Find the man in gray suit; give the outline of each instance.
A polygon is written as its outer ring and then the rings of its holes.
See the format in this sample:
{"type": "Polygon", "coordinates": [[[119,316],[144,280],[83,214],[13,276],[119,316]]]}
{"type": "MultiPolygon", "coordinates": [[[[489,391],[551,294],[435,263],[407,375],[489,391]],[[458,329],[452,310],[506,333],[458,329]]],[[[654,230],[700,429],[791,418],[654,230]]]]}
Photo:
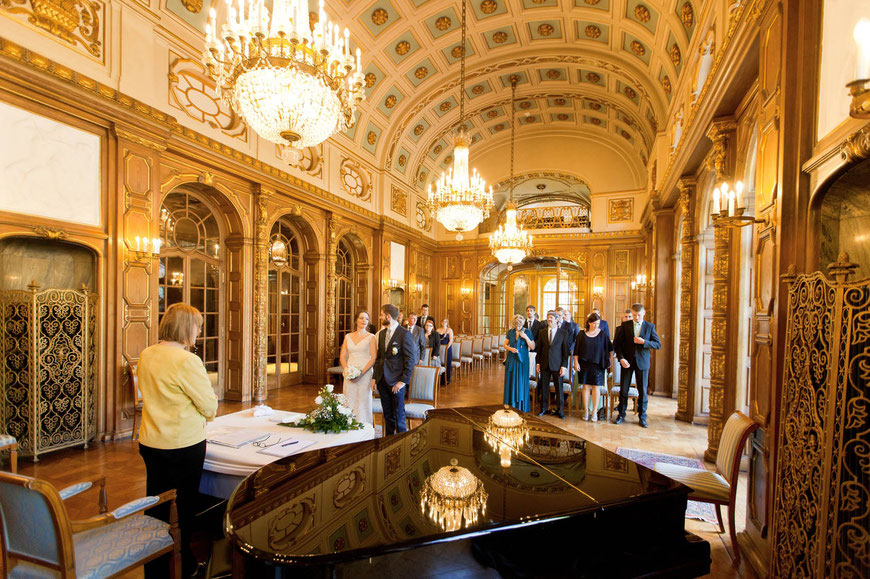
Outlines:
{"type": "Polygon", "coordinates": [[[426,347],[425,332],[424,328],[417,324],[418,317],[416,313],[411,312],[408,317],[409,324],[408,329],[411,333],[413,338],[417,344],[418,348],[418,360],[422,359],[426,347]]]}

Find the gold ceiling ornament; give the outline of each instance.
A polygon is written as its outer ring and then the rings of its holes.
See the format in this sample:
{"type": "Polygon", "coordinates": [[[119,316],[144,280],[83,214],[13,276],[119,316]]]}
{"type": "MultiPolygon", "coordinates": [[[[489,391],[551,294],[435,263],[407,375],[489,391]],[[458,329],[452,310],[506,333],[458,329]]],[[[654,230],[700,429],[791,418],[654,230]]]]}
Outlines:
{"type": "Polygon", "coordinates": [[[634,100],[637,98],[637,94],[635,90],[628,86],[625,86],[623,90],[624,93],[629,99],[634,100]]]}
{"type": "Polygon", "coordinates": [[[499,123],[493,127],[495,129],[493,130],[499,131],[503,130],[505,127],[503,123],[499,123]]]}
{"type": "Polygon", "coordinates": [[[599,82],[601,78],[599,74],[592,72],[590,72],[586,74],[586,80],[589,82],[593,83],[597,83],[599,82]]]}
{"type": "Polygon", "coordinates": [[[651,14],[649,10],[645,5],[641,4],[637,4],[634,10],[635,16],[639,22],[645,23],[649,22],[651,18],[651,14]]]}
{"type": "Polygon", "coordinates": [[[536,122],[536,117],[534,116],[530,116],[525,118],[525,122],[528,124],[532,124],[532,123],[536,122]]]}
{"type": "Polygon", "coordinates": [[[341,34],[340,28],[327,20],[323,0],[320,1],[318,22],[313,25],[308,21],[308,0],[274,0],[271,12],[263,0],[238,0],[236,6],[230,0],[226,21],[218,33],[216,10],[211,8],[203,61],[210,75],[217,83],[219,92],[252,129],[265,139],[278,144],[288,144],[297,149],[317,145],[336,133],[353,127],[355,113],[364,96],[360,49],[352,54],[348,28],[341,34]]]}
{"type": "Polygon", "coordinates": [[[590,102],[588,103],[588,107],[592,110],[599,111],[602,109],[602,105],[600,103],[596,102],[590,102]]]}
{"type": "Polygon", "coordinates": [[[590,117],[590,123],[597,126],[601,125],[602,123],[601,119],[596,117],[590,117]]]}
{"type": "Polygon", "coordinates": [[[366,138],[368,143],[368,144],[373,145],[376,143],[377,137],[376,133],[373,131],[369,131],[366,138]]]}
{"type": "Polygon", "coordinates": [[[421,80],[428,76],[428,72],[429,72],[427,68],[423,66],[420,67],[416,69],[414,74],[417,79],[421,80]]]}
{"type": "Polygon", "coordinates": [[[475,85],[471,90],[472,94],[478,95],[483,93],[485,89],[485,87],[481,85],[475,85]]]}
{"type": "Polygon", "coordinates": [[[624,139],[629,140],[631,139],[631,135],[626,131],[623,128],[621,131],[620,129],[620,134],[624,139]]]}
{"type": "Polygon", "coordinates": [[[376,25],[380,26],[386,23],[389,17],[388,13],[385,9],[381,8],[377,8],[372,12],[371,17],[372,22],[376,25]]]}
{"type": "Polygon", "coordinates": [[[661,82],[664,91],[666,95],[670,95],[672,90],[672,88],[671,83],[669,77],[666,75],[662,77],[661,82]]]}
{"type": "Polygon", "coordinates": [[[401,56],[406,54],[410,51],[411,47],[410,42],[403,40],[396,44],[395,49],[396,53],[401,56]]]}
{"type": "Polygon", "coordinates": [[[555,80],[561,78],[561,71],[560,71],[556,69],[549,69],[546,74],[549,79],[555,80]]]}
{"type": "Polygon", "coordinates": [[[502,44],[508,40],[508,36],[506,32],[502,31],[498,31],[493,34],[492,39],[497,44],[502,44]]]}
{"type": "Polygon", "coordinates": [[[423,125],[422,124],[418,124],[414,129],[413,131],[414,135],[418,136],[422,134],[425,129],[423,125]]]}
{"type": "Polygon", "coordinates": [[[585,0],[585,3],[588,5],[596,5],[600,3],[600,0],[585,0]]]}
{"type": "Polygon", "coordinates": [[[194,14],[198,14],[202,10],[203,4],[203,0],[181,0],[182,4],[186,10],[194,14]]]}
{"type": "Polygon", "coordinates": [[[440,152],[444,149],[443,148],[441,145],[437,145],[433,150],[433,151],[436,155],[441,153],[440,152]]]}
{"type": "Polygon", "coordinates": [[[643,57],[646,51],[645,47],[639,42],[635,40],[630,42],[630,47],[633,53],[639,57],[643,57]]]}
{"type": "Polygon", "coordinates": [[[20,14],[26,16],[29,23],[74,46],[81,44],[93,57],[102,57],[102,49],[100,21],[104,11],[104,4],[90,0],[0,0],[0,9],[11,14],[20,14]]]}
{"type": "Polygon", "coordinates": [[[402,154],[401,154],[398,159],[398,164],[400,167],[404,167],[407,163],[407,159],[406,155],[402,154]]]}
{"type": "Polygon", "coordinates": [[[480,9],[482,14],[487,15],[493,14],[498,8],[498,3],[494,0],[483,0],[480,5],[480,9]]]}
{"type": "Polygon", "coordinates": [[[439,107],[439,108],[442,112],[446,112],[449,111],[453,104],[449,101],[444,101],[439,107]]]}
{"type": "Polygon", "coordinates": [[[587,37],[595,39],[601,37],[601,30],[598,26],[592,25],[586,25],[584,32],[587,37]]]}
{"type": "Polygon", "coordinates": [[[373,87],[377,80],[376,74],[370,72],[370,73],[365,74],[364,81],[366,89],[373,87]]]}
{"type": "Polygon", "coordinates": [[[557,115],[557,119],[563,121],[570,119],[568,115],[564,113],[561,113],[557,115]]]}
{"type": "Polygon", "coordinates": [[[693,8],[690,2],[685,2],[681,8],[680,14],[681,20],[685,28],[691,28],[694,23],[694,13],[693,8]]]}
{"type": "Polygon", "coordinates": [[[451,57],[459,59],[462,55],[462,47],[460,46],[455,46],[451,51],[451,57]]]}
{"type": "Polygon", "coordinates": [[[464,526],[469,527],[477,523],[479,517],[485,515],[488,496],[481,481],[466,468],[459,466],[457,458],[452,458],[449,466],[443,467],[425,479],[421,493],[420,511],[447,532],[459,530],[464,526]]]}
{"type": "MultiPolygon", "coordinates": [[[[515,144],[516,122],[511,122],[509,199],[507,203],[505,223],[500,225],[491,235],[489,241],[489,246],[493,255],[500,263],[508,264],[508,269],[512,271],[512,266],[521,262],[532,249],[532,237],[517,222],[517,207],[513,199],[515,144]]],[[[515,110],[517,78],[514,74],[511,78],[511,103],[512,117],[515,110]]],[[[529,117],[526,122],[530,122],[535,117],[529,117]]],[[[504,456],[501,460],[504,464],[504,456]]]]}
{"type": "Polygon", "coordinates": [[[673,43],[669,49],[669,54],[672,61],[675,66],[679,66],[681,63],[681,52],[677,44],[673,43]]]}
{"type": "Polygon", "coordinates": [[[499,114],[500,113],[496,110],[491,110],[487,112],[487,117],[492,118],[496,118],[499,114]]]}
{"type": "Polygon", "coordinates": [[[525,110],[530,109],[532,105],[531,106],[531,102],[527,101],[525,101],[518,104],[519,108],[525,110]]]}
{"type": "Polygon", "coordinates": [[[537,31],[540,36],[547,37],[551,36],[555,31],[554,27],[550,24],[545,23],[538,26],[537,31]]]}
{"type": "MultiPolygon", "coordinates": [[[[470,171],[469,162],[469,150],[470,142],[465,123],[465,87],[467,27],[467,0],[463,0],[461,16],[461,41],[462,53],[460,61],[460,97],[459,126],[454,138],[454,162],[451,168],[439,178],[434,187],[430,184],[428,194],[428,205],[435,218],[449,231],[457,232],[457,240],[462,240],[462,232],[474,230],[488,216],[492,203],[492,187],[487,192],[485,182],[475,169],[470,171]]],[[[449,100],[441,104],[441,110],[445,111],[444,105],[450,105],[449,100]]]]}
{"type": "Polygon", "coordinates": [[[554,99],[554,103],[558,106],[562,106],[566,105],[567,101],[565,98],[560,98],[562,97],[554,99]]]}
{"type": "Polygon", "coordinates": [[[453,160],[453,156],[452,155],[448,155],[444,160],[444,163],[449,165],[453,160]]]}
{"type": "Polygon", "coordinates": [[[438,30],[443,31],[447,30],[451,26],[452,22],[450,18],[446,16],[442,16],[436,20],[435,25],[438,30]]]}
{"type": "Polygon", "coordinates": [[[493,451],[499,454],[501,467],[507,468],[511,466],[511,455],[519,452],[525,444],[529,441],[530,433],[526,420],[509,406],[505,404],[503,409],[497,411],[489,417],[484,437],[487,444],[489,444],[493,451]]]}
{"type": "Polygon", "coordinates": [[[389,95],[385,100],[384,104],[386,108],[390,109],[394,107],[397,103],[397,97],[394,95],[389,95]]]}

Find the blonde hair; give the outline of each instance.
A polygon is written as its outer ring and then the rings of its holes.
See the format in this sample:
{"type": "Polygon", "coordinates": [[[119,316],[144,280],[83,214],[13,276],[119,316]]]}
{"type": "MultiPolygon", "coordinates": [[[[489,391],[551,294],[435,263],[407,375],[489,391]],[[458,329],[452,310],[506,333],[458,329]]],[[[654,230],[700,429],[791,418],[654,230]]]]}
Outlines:
{"type": "Polygon", "coordinates": [[[525,317],[520,314],[517,314],[513,316],[512,321],[515,326],[517,321],[518,320],[522,323],[520,324],[525,324],[525,317]]]}
{"type": "Polygon", "coordinates": [[[203,326],[203,317],[197,308],[183,303],[176,303],[169,306],[162,318],[159,325],[158,336],[160,340],[176,342],[190,347],[195,342],[197,330],[203,326]]]}

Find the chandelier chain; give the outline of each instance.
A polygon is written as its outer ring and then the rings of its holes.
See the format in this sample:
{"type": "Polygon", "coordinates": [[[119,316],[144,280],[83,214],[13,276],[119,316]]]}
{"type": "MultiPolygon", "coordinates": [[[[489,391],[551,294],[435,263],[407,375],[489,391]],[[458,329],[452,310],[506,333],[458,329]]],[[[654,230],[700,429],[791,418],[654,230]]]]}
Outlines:
{"type": "Polygon", "coordinates": [[[462,3],[461,28],[461,54],[460,77],[460,108],[459,123],[461,127],[464,121],[465,103],[465,79],[466,41],[466,37],[467,25],[466,21],[467,7],[467,0],[463,0],[462,3]]]}
{"type": "Polygon", "coordinates": [[[515,100],[517,80],[513,77],[511,80],[512,95],[511,100],[511,136],[510,159],[510,177],[509,200],[513,201],[514,182],[515,136],[516,123],[515,104],[515,100]]]}

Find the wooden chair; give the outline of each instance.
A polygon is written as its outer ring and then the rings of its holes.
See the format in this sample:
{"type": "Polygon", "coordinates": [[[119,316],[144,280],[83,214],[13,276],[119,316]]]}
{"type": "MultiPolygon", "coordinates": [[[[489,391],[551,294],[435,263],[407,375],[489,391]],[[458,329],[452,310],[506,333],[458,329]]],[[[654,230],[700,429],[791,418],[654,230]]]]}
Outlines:
{"type": "Polygon", "coordinates": [[[474,359],[472,355],[472,340],[468,339],[463,339],[460,344],[460,357],[459,359],[462,365],[464,376],[464,369],[466,365],[471,365],[473,370],[474,359]]]}
{"type": "Polygon", "coordinates": [[[662,463],[654,464],[654,470],[691,488],[689,500],[715,504],[721,533],[725,532],[721,512],[721,505],[727,505],[731,540],[735,564],[740,562],[740,554],[737,542],[735,523],[735,503],[741,457],[749,437],[760,425],[739,411],[733,413],[724,425],[719,444],[716,463],[716,472],[677,465],[662,463]]]}
{"type": "Polygon", "coordinates": [[[429,410],[435,409],[437,405],[438,386],[440,373],[440,367],[432,366],[418,366],[414,368],[409,389],[409,400],[405,405],[405,411],[409,429],[412,421],[419,421],[420,425],[424,421],[429,410]]]}
{"type": "Polygon", "coordinates": [[[131,441],[135,442],[138,438],[137,417],[142,414],[143,404],[141,393],[138,387],[137,362],[129,362],[127,365],[127,378],[130,395],[133,402],[133,427],[131,441]]]}
{"type": "Polygon", "coordinates": [[[483,360],[491,364],[493,358],[492,349],[492,345],[494,337],[488,335],[483,338],[483,351],[482,349],[483,360]]]}
{"type": "Polygon", "coordinates": [[[79,483],[58,491],[51,484],[35,478],[0,472],[0,501],[3,568],[9,577],[51,577],[72,578],[79,577],[100,578],[118,575],[167,554],[169,562],[168,578],[181,578],[180,533],[177,521],[176,490],[170,490],[160,495],[141,498],[108,512],[104,478],[79,483]],[[100,486],[99,507],[100,514],[84,520],[69,520],[63,501],[96,485],[100,486]],[[139,512],[168,501],[170,510],[170,522],[166,523],[139,512]]]}
{"type": "Polygon", "coordinates": [[[484,360],[483,351],[483,337],[479,337],[472,340],[472,354],[473,364],[477,363],[481,368],[484,360]]]}
{"type": "Polygon", "coordinates": [[[417,365],[428,366],[430,362],[431,356],[431,348],[424,348],[423,352],[418,360],[417,365]]]}
{"type": "Polygon", "coordinates": [[[451,346],[452,351],[451,362],[452,369],[451,380],[456,381],[460,379],[462,365],[460,349],[462,344],[458,341],[454,340],[454,342],[451,346]]]}
{"type": "Polygon", "coordinates": [[[10,469],[12,473],[17,473],[17,442],[16,438],[8,434],[0,433],[0,451],[9,449],[10,453],[10,469]]]}

